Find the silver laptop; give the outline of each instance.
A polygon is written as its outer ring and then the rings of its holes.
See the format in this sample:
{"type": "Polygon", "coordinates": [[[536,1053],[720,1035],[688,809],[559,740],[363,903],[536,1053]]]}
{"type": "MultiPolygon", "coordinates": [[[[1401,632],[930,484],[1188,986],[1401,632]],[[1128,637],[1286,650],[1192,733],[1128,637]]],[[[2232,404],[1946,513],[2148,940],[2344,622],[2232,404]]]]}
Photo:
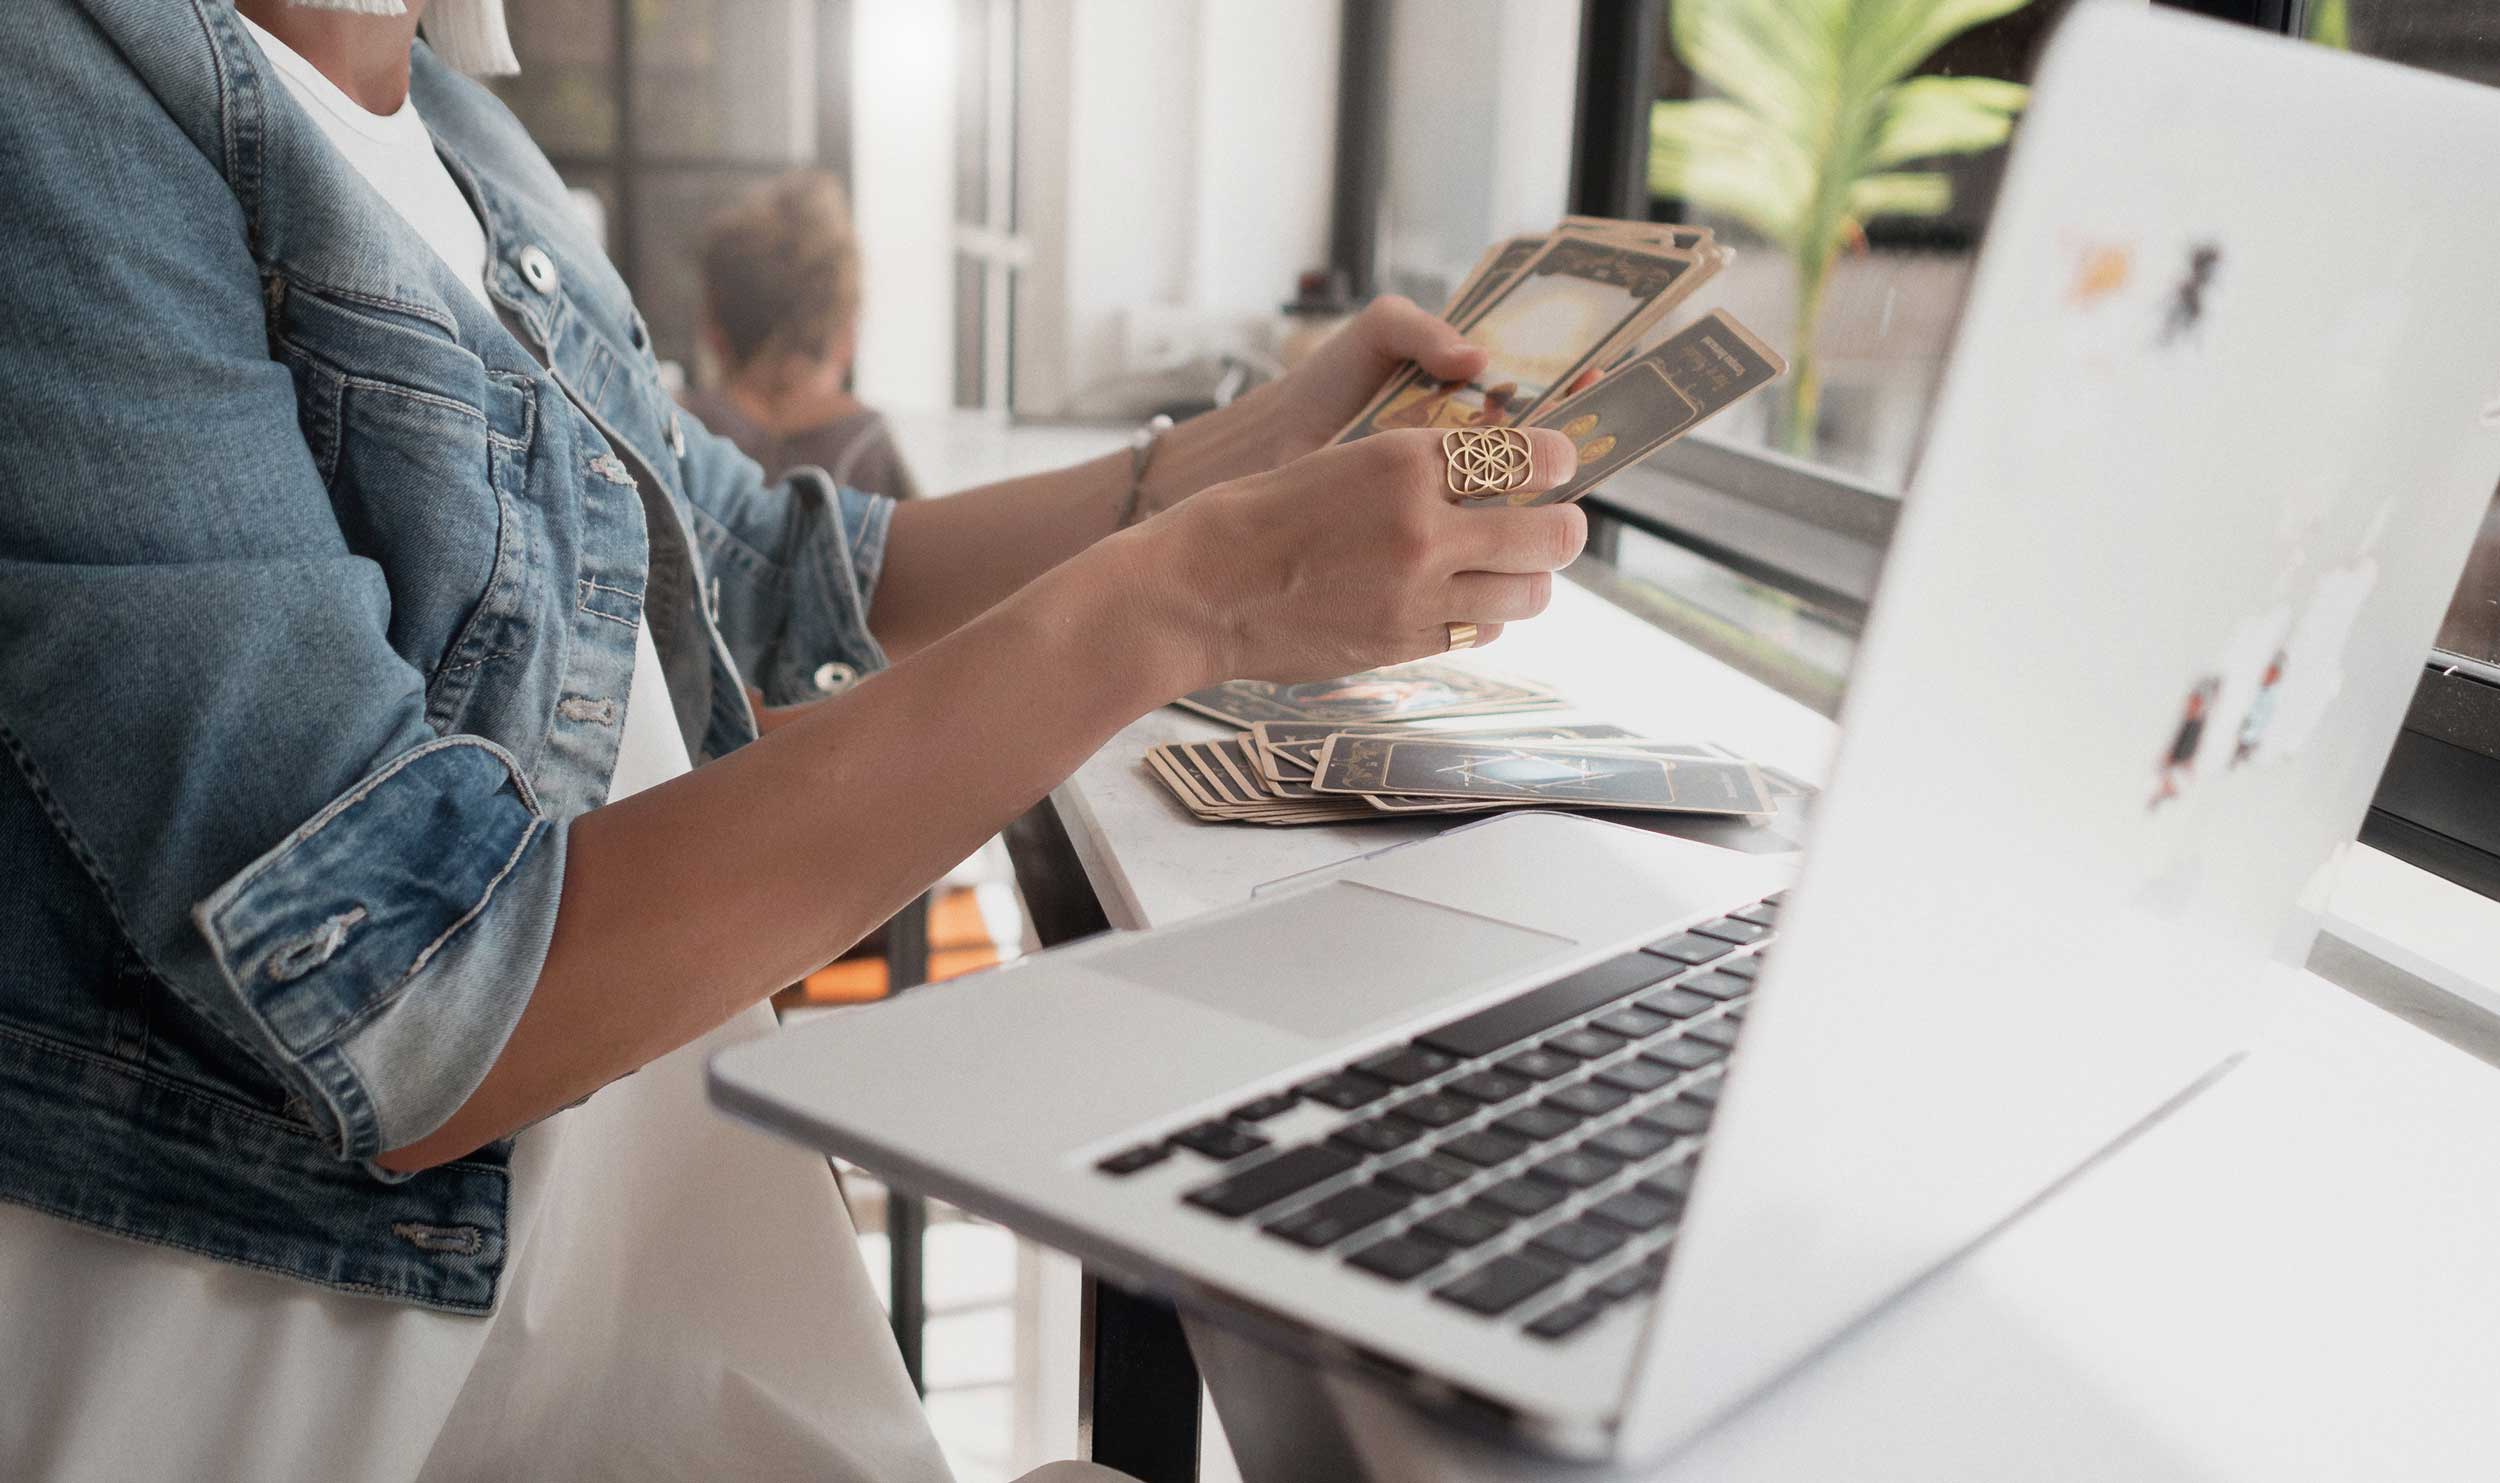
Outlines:
{"type": "Polygon", "coordinates": [[[2084,7],[2055,37],[2014,153],[1846,703],[1840,753],[1794,887],[1785,866],[1583,817],[1524,813],[1448,833],[1168,929],[1091,941],[724,1053],[712,1065],[715,1097],[736,1113],[1063,1247],[1110,1276],[1566,1455],[1648,1455],[1677,1445],[2185,1096],[2233,1055],[2264,1010],[2268,964],[2301,961],[2335,860],[2352,838],[2500,465],[2500,286],[2487,245],[2500,211],[2500,93],[2135,6],[2084,7]]]}

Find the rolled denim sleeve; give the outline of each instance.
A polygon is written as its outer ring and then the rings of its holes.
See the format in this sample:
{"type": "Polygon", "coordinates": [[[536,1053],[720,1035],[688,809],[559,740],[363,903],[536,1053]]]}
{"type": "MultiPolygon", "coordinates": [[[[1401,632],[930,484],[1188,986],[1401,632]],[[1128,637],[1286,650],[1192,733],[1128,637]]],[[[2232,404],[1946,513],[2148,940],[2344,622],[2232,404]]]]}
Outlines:
{"type": "Polygon", "coordinates": [[[65,848],[110,906],[123,942],[95,946],[98,988],[138,962],[165,992],[252,1057],[344,1159],[364,1159],[437,1127],[483,1079],[528,1000],[551,936],[565,843],[507,754],[480,738],[438,735],[426,721],[423,676],[390,643],[391,595],[379,566],[350,550],[298,423],[292,378],[270,357],[248,221],[204,141],[186,136],[105,40],[67,6],[39,5],[0,82],[0,160],[45,162],[11,174],[0,230],[0,764],[18,770],[65,848]]]}
{"type": "Polygon", "coordinates": [[[886,667],[886,656],[869,629],[869,604],[882,566],[895,501],[835,484],[821,469],[802,468],[771,484],[755,461],[686,416],[686,446],[680,464],[693,514],[693,531],[715,592],[716,621],[738,667],[774,706],[820,699],[817,671],[831,663],[863,675],[886,667]]]}

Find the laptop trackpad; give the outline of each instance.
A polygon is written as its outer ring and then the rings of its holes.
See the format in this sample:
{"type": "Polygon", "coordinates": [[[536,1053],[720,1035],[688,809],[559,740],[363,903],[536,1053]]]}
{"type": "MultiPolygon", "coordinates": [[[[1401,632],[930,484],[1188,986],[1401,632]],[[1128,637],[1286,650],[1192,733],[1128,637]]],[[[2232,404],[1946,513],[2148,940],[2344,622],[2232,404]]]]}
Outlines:
{"type": "Polygon", "coordinates": [[[1556,958],[1572,946],[1569,940],[1342,881],[1214,922],[1163,929],[1089,958],[1089,969],[1313,1039],[1337,1039],[1380,1020],[1556,958]]]}

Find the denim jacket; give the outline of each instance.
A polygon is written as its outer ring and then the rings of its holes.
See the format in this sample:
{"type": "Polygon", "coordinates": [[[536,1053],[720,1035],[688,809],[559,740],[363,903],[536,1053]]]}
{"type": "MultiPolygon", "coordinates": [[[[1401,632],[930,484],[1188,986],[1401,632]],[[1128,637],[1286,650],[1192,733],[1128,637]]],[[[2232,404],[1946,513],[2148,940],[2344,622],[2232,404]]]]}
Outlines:
{"type": "Polygon", "coordinates": [[[486,231],[491,315],[303,115],[224,0],[12,0],[0,102],[0,972],[0,1198],[111,1232],[354,1292],[465,1313],[492,1307],[505,1254],[508,1145],[403,1179],[370,1160],[437,1127],[482,1079],[523,1009],[551,938],[571,820],[605,799],[641,622],[650,625],[691,752],[716,758],[755,736],[742,675],[780,705],[883,662],[865,622],[892,506],[803,470],[780,484],[672,408],[628,292],[575,220],[554,171],[499,102],[417,49],[416,103],[486,231]]]}

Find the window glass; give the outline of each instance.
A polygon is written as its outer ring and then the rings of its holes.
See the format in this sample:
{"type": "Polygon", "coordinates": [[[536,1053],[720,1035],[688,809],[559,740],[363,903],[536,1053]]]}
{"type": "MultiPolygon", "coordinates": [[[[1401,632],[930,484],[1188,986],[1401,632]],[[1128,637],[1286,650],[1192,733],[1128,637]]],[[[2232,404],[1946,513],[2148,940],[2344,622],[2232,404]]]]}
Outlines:
{"type": "Polygon", "coordinates": [[[795,163],[812,157],[816,102],[813,75],[818,50],[813,0],[636,0],[632,53],[636,143],[643,150],[660,157],[722,159],[761,163],[795,163]]]}
{"type": "Polygon", "coordinates": [[[2033,59],[2066,0],[1903,0],[1879,7],[1852,0],[1807,7],[1792,0],[1665,0],[1646,185],[1652,217],[1709,226],[1738,253],[1707,293],[1789,355],[1791,374],[1714,423],[1707,435],[1761,444],[1833,467],[1889,492],[1904,483],[1931,404],[2033,59]],[[1895,33],[1888,46],[1869,46],[1856,19],[1887,13],[1895,33]]]}
{"type": "Polygon", "coordinates": [[[508,10],[508,24],[515,51],[524,64],[520,75],[490,80],[494,90],[525,124],[541,149],[557,160],[608,156],[617,140],[617,102],[612,84],[617,47],[615,0],[533,0],[508,10]]]}
{"type": "MultiPolygon", "coordinates": [[[[2310,0],[2298,23],[2311,40],[2487,84],[2500,84],[2500,9],[2486,0],[2310,0]]],[[[2485,663],[2500,665],[2500,500],[2496,500],[2482,527],[2461,586],[2436,642],[2440,649],[2485,663]]]]}
{"type": "Polygon", "coordinates": [[[1693,551],[1626,525],[1617,525],[1610,534],[1605,559],[1610,571],[1583,571],[1611,600],[1787,695],[1828,714],[1836,713],[1856,641],[1845,627],[1794,596],[1749,579],[1693,551]]]}

